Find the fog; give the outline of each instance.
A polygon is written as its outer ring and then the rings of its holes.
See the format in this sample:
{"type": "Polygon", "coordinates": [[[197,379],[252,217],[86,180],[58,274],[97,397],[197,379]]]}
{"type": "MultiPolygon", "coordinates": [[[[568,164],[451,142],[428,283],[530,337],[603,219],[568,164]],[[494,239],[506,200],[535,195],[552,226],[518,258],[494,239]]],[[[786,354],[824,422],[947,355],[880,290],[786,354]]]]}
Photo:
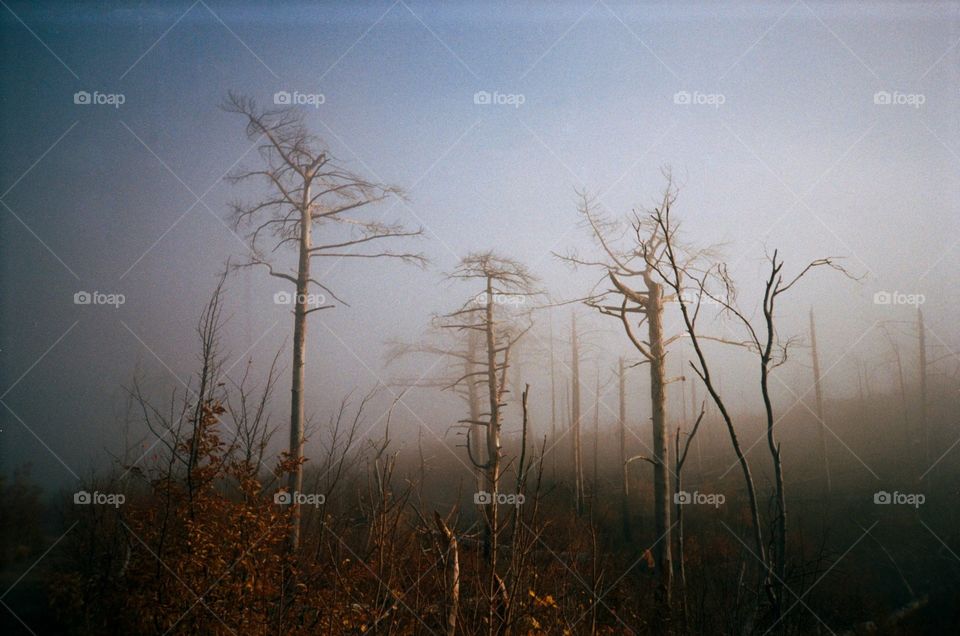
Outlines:
{"type": "MultiPolygon", "coordinates": [[[[558,300],[582,296],[595,275],[572,274],[549,253],[580,247],[590,238],[576,228],[575,187],[599,192],[608,211],[623,214],[654,202],[662,189],[661,166],[671,166],[682,188],[677,211],[690,242],[723,245],[736,274],[757,272],[768,246],[796,263],[827,255],[845,256],[862,286],[818,278],[807,281],[784,333],[801,332],[808,305],[823,315],[824,367],[832,366],[830,392],[852,390],[850,345],[877,320],[911,320],[909,310],[872,304],[875,290],[924,294],[927,325],[946,352],[958,344],[949,317],[956,313],[957,176],[956,63],[954,7],[880,6],[870,9],[748,6],[716,13],[696,7],[513,7],[500,12],[423,5],[421,15],[411,6],[270,10],[231,5],[216,10],[226,27],[203,5],[137,11],[121,6],[97,11],[53,5],[29,10],[37,35],[56,34],[55,57],[9,11],[5,14],[3,284],[3,375],[6,384],[3,445],[5,467],[30,459],[47,478],[73,479],[44,443],[77,475],[106,447],[117,452],[116,420],[126,385],[138,367],[155,382],[174,385],[192,373],[192,326],[227,258],[242,259],[246,251],[229,226],[227,203],[243,195],[220,179],[250,146],[239,123],[217,108],[229,88],[270,103],[276,90],[323,94],[325,102],[306,111],[309,123],[351,167],[407,189],[411,202],[382,212],[427,229],[423,250],[434,260],[427,272],[369,263],[337,262],[326,277],[352,306],[325,313],[311,328],[310,410],[319,415],[353,386],[384,382],[383,341],[417,339],[432,314],[449,309],[454,288],[442,278],[467,251],[494,248],[524,260],[558,300]],[[872,96],[879,90],[923,93],[923,107],[877,107],[872,96]],[[74,291],[122,293],[127,301],[119,308],[75,306],[74,291]],[[125,94],[123,106],[77,107],[71,97],[78,90],[125,94]],[[681,108],[672,98],[677,91],[723,94],[723,105],[681,108]],[[475,105],[474,91],[523,94],[523,105],[475,105]],[[183,18],[138,64],[133,64],[178,18],[183,18]]],[[[277,285],[261,272],[248,271],[230,281],[230,354],[269,358],[289,334],[288,312],[271,301],[277,285]]],[[[436,403],[436,396],[413,392],[404,399],[415,412],[436,403]]],[[[876,364],[876,333],[851,353],[876,364]]],[[[440,420],[431,428],[440,435],[449,422],[440,420]]]]}
{"type": "MultiPolygon", "coordinates": [[[[504,454],[513,457],[522,436],[521,391],[529,384],[529,438],[547,465],[568,462],[572,315],[579,327],[585,470],[590,474],[597,412],[601,471],[617,483],[618,361],[641,362],[620,321],[581,302],[611,287],[602,268],[569,265],[562,256],[605,260],[577,208],[579,192],[589,192],[599,213],[626,222],[659,206],[670,175],[677,196],[671,211],[683,246],[712,250],[712,262],[726,264],[744,315],[762,322],[763,284],[775,249],[789,280],[815,259],[830,257],[845,271],[815,267],[779,301],[775,328],[781,340],[796,339],[770,386],[788,470],[814,482],[818,427],[808,321],[814,313],[830,460],[838,482],[895,490],[899,485],[888,459],[903,442],[871,438],[871,418],[905,410],[915,428],[922,398],[938,442],[912,474],[956,465],[957,330],[960,239],[960,18],[956,3],[650,3],[392,3],[198,3],[7,3],[0,14],[3,98],[0,102],[0,474],[26,467],[48,497],[76,491],[90,477],[148,459],[157,446],[131,390],[165,405],[173,392],[198,390],[198,322],[225,269],[220,347],[227,389],[244,377],[261,387],[278,352],[267,465],[275,464],[288,442],[294,316],[275,296],[294,288],[260,267],[247,267],[249,227],[235,226],[230,204],[256,202],[270,192],[263,179],[232,183],[228,174],[264,168],[243,117],[222,108],[231,92],[270,110],[289,105],[346,170],[405,191],[364,211],[365,217],[423,232],[390,245],[429,259],[424,268],[390,259],[329,258],[316,262],[313,273],[333,307],[308,315],[304,388],[308,459],[324,455],[338,406],[374,392],[357,429],[360,446],[384,437],[389,419],[390,448],[413,467],[425,450],[450,482],[428,486],[434,500],[452,506],[473,469],[463,446],[464,401],[448,385],[458,371],[449,360],[429,355],[389,356],[399,343],[432,343],[431,327],[484,289],[476,282],[451,278],[464,256],[491,250],[528,267],[541,294],[517,302],[533,324],[515,349],[503,415],[504,454]],[[918,310],[922,310],[927,369],[920,368],[918,310]],[[927,373],[923,398],[916,379],[927,373]]],[[[697,358],[688,336],[668,346],[666,400],[671,450],[677,426],[688,433],[702,401],[707,414],[697,448],[718,467],[689,479],[741,486],[721,416],[690,364],[697,358]]],[[[767,462],[757,355],[743,348],[705,340],[713,377],[743,432],[749,458],[767,462]]],[[[649,367],[634,366],[625,379],[629,455],[652,453],[649,367]]],[[[746,333],[735,317],[708,304],[699,325],[705,336],[742,341],[746,333]]],[[[297,273],[297,251],[263,242],[276,270],[297,273]]],[[[685,332],[678,303],[667,302],[663,318],[667,337],[685,332]]],[[[765,466],[756,470],[765,494],[774,477],[765,466]]]]}

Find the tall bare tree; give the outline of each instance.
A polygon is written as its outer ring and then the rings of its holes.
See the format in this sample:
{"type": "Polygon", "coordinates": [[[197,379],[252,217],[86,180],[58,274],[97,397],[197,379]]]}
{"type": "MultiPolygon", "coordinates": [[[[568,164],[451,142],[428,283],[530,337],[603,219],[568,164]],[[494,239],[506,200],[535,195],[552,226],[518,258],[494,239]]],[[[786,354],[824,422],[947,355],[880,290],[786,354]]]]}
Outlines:
{"type": "MultiPolygon", "coordinates": [[[[774,615],[779,622],[781,616],[786,574],[786,558],[787,518],[785,484],[780,443],[776,439],[774,412],[770,388],[770,380],[772,372],[787,361],[793,338],[781,340],[776,328],[776,315],[777,301],[812,270],[816,268],[826,267],[847,273],[833,258],[823,258],[812,261],[792,277],[784,277],[783,270],[784,264],[775,249],[769,261],[769,273],[764,283],[761,326],[755,327],[750,319],[735,304],[736,293],[725,267],[717,268],[719,278],[725,283],[722,296],[715,296],[703,286],[701,293],[709,295],[740,322],[746,331],[748,347],[758,354],[760,369],[760,392],[763,400],[766,423],[766,439],[774,470],[776,513],[772,526],[773,542],[773,552],[770,559],[770,568],[774,575],[769,584],[773,589],[774,615]]],[[[666,224],[670,220],[664,216],[666,224]]]]}
{"type": "Polygon", "coordinates": [[[769,274],[764,282],[761,325],[757,327],[736,304],[737,292],[725,264],[711,264],[703,270],[690,266],[690,261],[676,246],[677,225],[671,220],[671,207],[676,194],[664,198],[664,204],[654,210],[650,217],[665,238],[663,245],[663,258],[653,265],[661,279],[674,292],[680,307],[687,334],[694,348],[699,365],[691,362],[691,367],[704,383],[726,424],[747,484],[753,522],[755,549],[763,565],[761,582],[772,605],[775,625],[782,619],[783,593],[785,589],[787,516],[781,447],[776,437],[770,382],[773,371],[787,361],[789,349],[795,339],[781,340],[776,327],[777,300],[814,269],[827,267],[849,275],[832,257],[813,260],[792,277],[783,277],[784,264],[775,250],[769,260],[769,274]],[[707,338],[749,348],[758,355],[760,376],[759,385],[765,413],[767,446],[774,468],[776,513],[772,523],[772,554],[764,551],[756,491],[745,455],[739,445],[731,417],[711,376],[701,342],[707,338]],[[745,340],[739,342],[702,336],[695,325],[705,298],[722,308],[723,312],[734,317],[747,334],[745,340]],[[720,291],[711,291],[710,282],[720,282],[720,291]]]}
{"type": "Polygon", "coordinates": [[[481,459],[472,445],[467,444],[470,461],[483,470],[489,497],[484,506],[485,521],[484,550],[491,566],[495,571],[499,532],[497,496],[500,488],[502,453],[501,434],[506,394],[508,390],[511,351],[532,326],[529,309],[520,309],[539,293],[535,287],[537,278],[520,262],[488,251],[468,254],[450,275],[452,279],[480,284],[473,295],[456,310],[440,318],[439,323],[442,328],[481,335],[482,343],[474,370],[465,373],[452,384],[471,382],[478,378],[485,380],[488,408],[476,418],[462,421],[470,427],[480,427],[485,433],[485,457],[481,459]]]}
{"type": "MultiPolygon", "coordinates": [[[[256,201],[232,204],[236,229],[246,229],[251,258],[240,267],[264,266],[269,274],[293,286],[293,350],[289,455],[295,466],[289,477],[288,489],[294,493],[302,488],[304,432],[304,373],[306,357],[307,316],[312,312],[333,307],[333,301],[345,304],[325,281],[315,277],[312,267],[313,259],[393,259],[422,266],[427,262],[423,254],[379,248],[383,241],[423,235],[422,229],[408,230],[402,225],[364,216],[378,203],[404,196],[399,188],[373,182],[351,171],[334,158],[321,138],[310,132],[302,112],[294,108],[270,110],[259,108],[252,99],[231,93],[222,108],[245,119],[247,137],[259,145],[260,167],[235,171],[229,178],[231,182],[258,181],[265,183],[267,194],[256,201]],[[295,268],[285,269],[266,254],[291,246],[298,256],[295,268]]],[[[296,497],[291,497],[291,549],[299,546],[300,512],[296,497]]]]}
{"type": "MultiPolygon", "coordinates": [[[[599,210],[596,201],[583,191],[579,194],[578,211],[600,251],[598,259],[582,258],[576,254],[556,255],[572,265],[600,268],[613,288],[593,293],[586,303],[602,313],[619,319],[632,345],[642,355],[644,363],[649,365],[653,456],[647,459],[654,467],[654,523],[657,540],[653,548],[659,579],[658,594],[662,608],[669,609],[672,589],[672,556],[671,541],[668,536],[671,528],[671,505],[669,439],[666,414],[666,386],[670,380],[666,377],[665,365],[668,346],[683,335],[665,336],[663,328],[664,305],[667,299],[657,268],[663,265],[665,239],[658,225],[635,214],[630,227],[609,219],[599,210]],[[637,327],[647,324],[646,341],[636,335],[632,317],[639,317],[637,327]],[[625,236],[631,237],[629,245],[621,246],[620,240],[625,236]]],[[[668,189],[664,203],[668,205],[673,192],[668,189]]]]}

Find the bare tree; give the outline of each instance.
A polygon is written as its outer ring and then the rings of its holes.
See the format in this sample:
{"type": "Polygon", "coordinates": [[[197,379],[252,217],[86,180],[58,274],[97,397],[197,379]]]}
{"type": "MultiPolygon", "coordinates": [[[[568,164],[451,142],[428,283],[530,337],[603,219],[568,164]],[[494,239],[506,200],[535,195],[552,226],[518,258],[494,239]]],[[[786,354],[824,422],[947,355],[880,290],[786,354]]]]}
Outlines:
{"type": "MultiPolygon", "coordinates": [[[[599,260],[584,259],[575,254],[556,255],[572,265],[601,268],[613,288],[593,293],[586,303],[602,313],[619,319],[628,338],[650,369],[651,416],[653,440],[653,457],[647,458],[654,470],[654,523],[657,540],[654,551],[659,580],[658,594],[662,608],[670,608],[672,586],[672,557],[671,542],[667,536],[671,528],[669,436],[666,419],[666,386],[670,380],[666,377],[665,364],[668,346],[683,334],[666,337],[663,331],[664,304],[667,300],[657,268],[663,265],[665,238],[658,225],[635,215],[635,222],[629,230],[621,224],[606,218],[599,210],[595,200],[582,191],[579,195],[578,211],[601,252],[599,260]],[[636,335],[631,316],[640,317],[638,326],[647,325],[647,339],[643,340],[636,335]],[[625,247],[618,247],[620,239],[631,234],[632,243],[625,247]],[[630,286],[632,281],[639,283],[637,287],[630,286]]],[[[668,205],[673,193],[669,189],[663,202],[668,205]]]]}
{"type": "Polygon", "coordinates": [[[626,541],[631,541],[631,533],[629,507],[629,475],[627,462],[626,386],[625,359],[621,356],[618,361],[618,382],[619,408],[618,412],[619,444],[619,462],[621,469],[622,486],[621,491],[621,521],[623,536],[626,541]]]}
{"type": "MultiPolygon", "coordinates": [[[[629,235],[632,243],[628,248],[619,250],[613,245],[620,227],[592,211],[585,196],[581,207],[587,210],[585,217],[608,260],[593,262],[574,259],[581,263],[603,266],[622,299],[619,305],[594,302],[602,312],[619,317],[631,341],[649,364],[659,359],[660,365],[651,365],[651,378],[654,415],[664,428],[661,434],[655,433],[655,458],[639,456],[627,460],[644,459],[656,465],[666,466],[666,440],[660,441],[657,437],[666,436],[663,408],[663,359],[666,345],[681,337],[688,337],[697,359],[689,364],[704,384],[723,420],[744,478],[750,509],[754,548],[762,566],[760,579],[762,583],[769,582],[770,575],[762,533],[757,495],[749,463],[740,443],[732,417],[720,393],[703,350],[702,341],[714,339],[699,334],[697,325],[706,286],[712,267],[702,265],[714,257],[710,250],[692,250],[681,248],[677,243],[670,215],[677,193],[667,172],[668,183],[660,203],[646,216],[635,212],[630,230],[620,233],[629,235]],[[679,305],[684,331],[664,341],[660,319],[663,310],[664,288],[670,291],[670,297],[679,305]],[[628,318],[630,312],[638,313],[649,323],[654,316],[655,324],[648,325],[648,340],[642,343],[634,334],[628,318]],[[633,291],[620,280],[618,275],[641,277],[647,287],[646,293],[633,291]],[[693,290],[688,287],[690,279],[698,284],[693,290]],[[685,299],[692,291],[694,295],[692,303],[685,299]],[[660,366],[658,373],[653,366],[660,366]]],[[[655,495],[658,500],[666,500],[668,493],[658,491],[655,495]]],[[[666,574],[660,562],[661,554],[657,564],[662,574],[666,574]]],[[[659,526],[665,521],[655,515],[655,519],[659,526]]],[[[662,506],[669,512],[668,501],[663,501],[662,506]]],[[[668,578],[661,586],[671,583],[668,578]]]]}
{"type": "MultiPolygon", "coordinates": [[[[289,454],[295,465],[287,486],[292,493],[302,488],[304,432],[304,374],[306,351],[307,317],[310,313],[335,306],[328,298],[345,304],[325,281],[315,278],[311,265],[317,258],[393,259],[422,266],[427,262],[422,254],[378,248],[382,241],[422,235],[422,229],[408,230],[402,226],[364,217],[363,213],[385,200],[404,196],[398,188],[372,182],[349,170],[333,157],[322,140],[309,131],[302,113],[294,108],[267,110],[259,108],[252,99],[230,93],[223,105],[224,110],[241,115],[245,119],[247,136],[257,144],[262,165],[258,168],[238,170],[229,177],[232,183],[258,179],[266,184],[268,195],[251,203],[234,203],[233,208],[235,226],[249,231],[247,236],[252,258],[240,267],[264,266],[271,275],[294,286],[295,295],[290,297],[294,306],[293,350],[289,454]],[[265,240],[271,253],[288,245],[296,248],[297,268],[285,271],[264,253],[265,240]],[[311,297],[313,289],[323,291],[311,297]]],[[[291,497],[292,527],[290,541],[292,550],[298,546],[300,529],[298,498],[291,497]]]]}
{"type": "Polygon", "coordinates": [[[594,441],[593,446],[593,458],[591,492],[591,497],[595,497],[598,489],[599,469],[599,451],[600,429],[599,425],[600,419],[599,411],[601,395],[600,374],[599,366],[597,367],[595,380],[593,430],[594,441]]]}
{"type": "Polygon", "coordinates": [[[252,360],[248,361],[239,383],[228,377],[228,381],[237,390],[238,398],[228,396],[225,406],[233,422],[240,441],[240,449],[245,463],[253,467],[256,474],[259,474],[263,466],[264,455],[276,428],[271,424],[269,408],[274,388],[279,377],[279,372],[277,367],[281,351],[277,351],[271,363],[262,390],[254,395],[247,387],[252,366],[252,360]]]}
{"type": "MultiPolygon", "coordinates": [[[[553,319],[552,312],[549,316],[549,350],[551,395],[551,435],[550,444],[552,448],[557,443],[557,409],[556,380],[555,349],[555,344],[553,328],[553,319]]],[[[557,478],[557,460],[556,453],[552,453],[552,477],[555,482],[557,478]]]]}
{"type": "Polygon", "coordinates": [[[580,360],[579,341],[575,313],[571,313],[571,375],[570,388],[571,392],[570,409],[572,461],[574,473],[575,503],[575,509],[578,516],[582,515],[584,503],[584,487],[582,449],[581,422],[582,417],[581,408],[580,373],[579,374],[580,360]]]}
{"type": "MultiPolygon", "coordinates": [[[[748,347],[758,354],[760,370],[760,390],[764,406],[767,444],[774,468],[776,512],[772,525],[773,541],[773,553],[770,558],[770,569],[774,576],[767,584],[771,586],[774,605],[774,615],[779,622],[781,618],[786,572],[786,551],[787,517],[784,475],[780,444],[777,440],[774,427],[776,422],[773,410],[770,385],[772,371],[787,362],[790,346],[794,343],[794,339],[781,340],[776,329],[776,308],[779,297],[788,291],[814,268],[827,267],[846,273],[833,257],[813,260],[791,278],[785,278],[782,272],[784,264],[775,250],[770,258],[770,270],[764,284],[761,326],[755,327],[750,319],[735,304],[736,293],[733,284],[725,267],[719,265],[716,270],[719,278],[724,284],[723,296],[715,296],[701,284],[701,293],[708,295],[722,306],[726,312],[734,316],[746,331],[748,347]]],[[[664,214],[663,219],[669,228],[669,218],[664,214]]]]}
{"type": "Polygon", "coordinates": [[[682,482],[683,468],[686,462],[690,446],[697,434],[705,413],[703,404],[701,406],[699,414],[683,446],[682,453],[680,444],[681,426],[677,427],[675,438],[675,464],[676,484],[675,488],[677,552],[677,572],[679,581],[680,601],[680,606],[684,622],[688,621],[687,586],[685,555],[685,542],[683,508],[679,496],[682,490],[682,482]]]}
{"type": "Polygon", "coordinates": [[[458,542],[455,534],[440,515],[435,510],[434,517],[439,537],[441,549],[441,561],[444,566],[443,571],[446,593],[445,603],[446,607],[446,636],[455,636],[460,605],[460,571],[458,542]]]}
{"type": "Polygon", "coordinates": [[[911,444],[910,423],[906,384],[903,367],[901,354],[898,345],[889,332],[884,328],[887,338],[890,343],[894,356],[896,366],[903,422],[903,441],[905,448],[909,448],[911,444]]]}
{"type": "Polygon", "coordinates": [[[770,387],[771,373],[787,361],[789,349],[795,339],[780,340],[775,324],[777,300],[814,269],[828,267],[850,276],[832,257],[812,260],[793,277],[785,278],[782,271],[784,264],[775,250],[769,260],[770,269],[763,288],[761,326],[755,327],[752,320],[736,305],[736,290],[725,264],[711,265],[701,271],[692,266],[676,246],[677,225],[671,220],[671,207],[676,195],[664,197],[664,203],[649,216],[665,238],[662,248],[663,258],[655,262],[654,268],[667,286],[675,293],[689,338],[697,355],[698,364],[691,362],[691,367],[704,383],[725,421],[747,484],[753,520],[755,549],[765,567],[761,580],[772,605],[776,625],[782,618],[783,593],[785,588],[787,518],[784,475],[781,449],[774,430],[775,422],[770,387]],[[772,522],[773,550],[769,556],[764,550],[757,498],[749,466],[737,440],[731,417],[710,375],[701,341],[709,339],[746,347],[758,355],[760,378],[760,391],[764,406],[767,445],[774,468],[776,515],[772,522]],[[733,316],[746,332],[746,339],[739,342],[704,336],[697,331],[696,323],[705,297],[720,306],[724,313],[733,316]],[[711,291],[708,284],[719,281],[721,288],[720,292],[711,291]],[[690,282],[694,283],[693,298],[690,298],[690,282]]]}
{"type": "Polygon", "coordinates": [[[472,463],[484,471],[489,497],[485,505],[484,553],[495,571],[499,528],[498,521],[497,496],[501,474],[501,432],[509,375],[511,351],[532,326],[529,311],[517,309],[539,293],[535,288],[536,279],[521,263],[489,251],[469,254],[450,275],[451,279],[479,283],[481,288],[456,310],[439,318],[439,324],[443,328],[469,333],[479,333],[482,338],[480,361],[451,384],[456,385],[479,378],[485,379],[488,409],[478,414],[478,419],[467,419],[460,422],[469,427],[481,427],[485,432],[485,458],[479,458],[472,444],[468,443],[468,455],[472,463]]]}
{"type": "Polygon", "coordinates": [[[925,339],[926,333],[922,311],[918,304],[917,309],[917,326],[919,362],[920,415],[922,454],[925,466],[930,463],[930,448],[927,415],[927,381],[928,373],[927,350],[925,339]]]}
{"type": "Polygon", "coordinates": [[[809,315],[811,350],[816,403],[816,416],[818,420],[818,435],[822,466],[822,477],[824,481],[825,491],[829,494],[832,489],[829,461],[825,431],[826,426],[824,417],[823,392],[821,380],[819,352],[817,345],[816,332],[813,309],[811,307],[809,315]]]}

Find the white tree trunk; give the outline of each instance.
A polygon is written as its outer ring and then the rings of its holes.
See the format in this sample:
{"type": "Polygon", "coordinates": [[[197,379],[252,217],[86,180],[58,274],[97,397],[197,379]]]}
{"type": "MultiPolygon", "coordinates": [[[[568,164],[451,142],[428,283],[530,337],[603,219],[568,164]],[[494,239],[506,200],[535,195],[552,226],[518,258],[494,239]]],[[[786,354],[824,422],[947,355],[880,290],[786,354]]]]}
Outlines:
{"type": "Polygon", "coordinates": [[[307,299],[310,277],[310,257],[312,220],[309,208],[310,189],[305,186],[303,196],[303,206],[301,210],[299,256],[294,314],[294,332],[291,392],[290,455],[297,462],[289,477],[288,490],[290,497],[291,516],[290,547],[293,552],[299,547],[301,511],[296,496],[302,489],[303,478],[304,424],[304,377],[305,373],[307,299]]]}
{"type": "Polygon", "coordinates": [[[648,292],[647,311],[648,335],[651,356],[650,365],[653,449],[654,453],[654,519],[656,544],[653,552],[660,579],[658,594],[663,607],[669,608],[672,594],[672,541],[668,534],[671,527],[671,501],[669,470],[669,438],[666,421],[665,364],[665,353],[663,341],[662,320],[663,309],[661,285],[649,279],[646,281],[648,292]]]}

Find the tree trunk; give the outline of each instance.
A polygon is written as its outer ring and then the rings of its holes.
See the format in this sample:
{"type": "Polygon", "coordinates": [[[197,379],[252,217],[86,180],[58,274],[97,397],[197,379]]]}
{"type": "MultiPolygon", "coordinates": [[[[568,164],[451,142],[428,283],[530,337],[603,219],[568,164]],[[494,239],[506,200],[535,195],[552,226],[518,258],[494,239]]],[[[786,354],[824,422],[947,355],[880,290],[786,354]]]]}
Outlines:
{"type": "Polygon", "coordinates": [[[600,386],[600,373],[598,367],[597,372],[595,388],[594,414],[593,429],[594,438],[593,451],[593,459],[591,493],[591,497],[595,497],[598,489],[599,461],[599,446],[600,442],[599,427],[600,386]]]}
{"type": "Polygon", "coordinates": [[[663,341],[662,320],[663,309],[661,285],[646,277],[648,296],[646,312],[651,359],[650,364],[653,448],[654,454],[654,515],[655,537],[654,555],[659,576],[658,597],[662,610],[669,613],[672,591],[672,559],[671,540],[668,535],[671,524],[668,434],[666,421],[665,366],[665,353],[663,341]]]}
{"type": "Polygon", "coordinates": [[[484,549],[492,568],[495,568],[497,547],[498,521],[497,495],[498,491],[500,460],[500,412],[496,357],[496,338],[494,318],[494,293],[492,281],[488,276],[486,289],[488,301],[486,305],[485,327],[487,363],[487,376],[490,416],[487,428],[487,457],[486,466],[490,500],[486,506],[487,522],[484,549]]]}
{"type": "Polygon", "coordinates": [[[775,291],[771,292],[772,277],[764,299],[764,315],[766,327],[766,343],[761,355],[761,370],[760,386],[766,417],[766,435],[769,451],[773,464],[775,480],[775,488],[776,516],[772,523],[773,553],[766,579],[766,584],[769,588],[768,594],[773,602],[775,619],[780,620],[783,606],[783,592],[786,573],[786,549],[787,515],[785,499],[785,487],[780,446],[775,437],[774,428],[775,424],[769,386],[772,358],[772,351],[775,335],[773,316],[775,291]],[[770,574],[776,574],[772,579],[770,574]]]}
{"type": "Polygon", "coordinates": [[[925,342],[925,331],[923,315],[918,305],[917,314],[920,381],[920,411],[922,452],[924,459],[924,465],[929,465],[930,457],[929,434],[927,416],[927,362],[925,342]]]}
{"type": "MultiPolygon", "coordinates": [[[[702,480],[703,476],[703,460],[702,455],[701,436],[698,435],[695,442],[697,451],[697,478],[702,480]]],[[[694,379],[691,383],[691,412],[695,413],[699,412],[698,400],[697,397],[696,380],[694,379]]]]}
{"type": "MultiPolygon", "coordinates": [[[[902,364],[902,360],[898,345],[890,339],[895,358],[898,376],[898,381],[903,422],[903,436],[902,440],[905,448],[911,449],[915,448],[911,429],[905,378],[902,364]]],[[[900,461],[902,465],[906,465],[911,461],[909,457],[901,457],[900,461]]],[[[909,455],[915,458],[916,453],[912,450],[909,455]]]]}
{"type": "Polygon", "coordinates": [[[554,483],[557,479],[557,459],[555,446],[557,438],[557,433],[556,420],[557,416],[556,403],[556,384],[555,361],[554,338],[551,313],[549,320],[550,358],[551,403],[551,429],[552,469],[554,483]]]}
{"type": "MultiPolygon", "coordinates": [[[[681,613],[682,619],[685,625],[688,617],[687,604],[687,585],[685,565],[685,544],[683,508],[678,496],[682,489],[682,470],[685,457],[681,459],[680,452],[680,426],[678,426],[675,437],[675,469],[676,482],[674,490],[675,496],[675,501],[677,549],[677,571],[681,613]]],[[[684,416],[683,421],[687,421],[684,416]]]]}
{"type": "Polygon", "coordinates": [[[826,426],[824,416],[822,387],[814,317],[812,307],[809,315],[812,353],[813,375],[815,384],[816,410],[818,421],[819,444],[821,456],[824,484],[828,496],[832,491],[832,487],[825,431],[826,426]]]}
{"type": "Polygon", "coordinates": [[[290,447],[289,454],[296,463],[289,476],[288,487],[291,511],[291,527],[289,540],[291,551],[295,551],[299,547],[301,513],[297,498],[302,488],[303,475],[304,425],[304,378],[305,372],[307,297],[310,278],[310,259],[312,220],[309,207],[310,196],[310,187],[304,187],[300,226],[299,256],[294,313],[294,328],[291,397],[290,447]]]}
{"type": "Polygon", "coordinates": [[[768,447],[773,463],[775,479],[775,496],[777,515],[772,525],[773,539],[773,557],[770,569],[776,574],[776,580],[771,580],[768,575],[766,583],[772,587],[772,595],[775,606],[774,610],[776,618],[780,620],[783,603],[783,584],[786,574],[786,531],[787,515],[785,499],[785,486],[780,448],[774,434],[774,423],[768,383],[769,379],[769,359],[764,359],[761,366],[761,390],[767,418],[767,437],[768,447]]]}
{"type": "Polygon", "coordinates": [[[571,354],[572,358],[571,367],[572,378],[571,383],[571,418],[573,449],[573,458],[575,489],[575,505],[576,513],[579,517],[583,511],[583,475],[581,437],[581,413],[580,390],[579,359],[579,349],[575,315],[572,313],[571,332],[571,354]]]}
{"type": "Polygon", "coordinates": [[[631,539],[631,532],[629,510],[629,476],[627,464],[626,439],[626,411],[625,388],[625,365],[624,358],[620,357],[618,363],[619,401],[619,461],[622,477],[621,500],[620,504],[622,529],[624,540],[629,543],[631,539]]]}
{"type": "MultiPolygon", "coordinates": [[[[475,423],[480,420],[481,415],[480,398],[476,380],[474,374],[477,366],[478,344],[479,334],[475,331],[471,330],[468,335],[468,359],[465,365],[465,374],[467,385],[469,408],[469,415],[471,422],[468,433],[471,452],[476,453],[478,463],[483,463],[482,451],[483,445],[480,425],[475,423]]],[[[476,467],[476,486],[478,491],[483,489],[484,477],[482,468],[476,467]]]]}
{"type": "Polygon", "coordinates": [[[435,521],[441,540],[441,546],[444,551],[443,561],[444,565],[444,579],[446,590],[446,636],[455,636],[460,598],[460,576],[458,542],[455,535],[447,526],[438,513],[434,512],[435,521]]]}

